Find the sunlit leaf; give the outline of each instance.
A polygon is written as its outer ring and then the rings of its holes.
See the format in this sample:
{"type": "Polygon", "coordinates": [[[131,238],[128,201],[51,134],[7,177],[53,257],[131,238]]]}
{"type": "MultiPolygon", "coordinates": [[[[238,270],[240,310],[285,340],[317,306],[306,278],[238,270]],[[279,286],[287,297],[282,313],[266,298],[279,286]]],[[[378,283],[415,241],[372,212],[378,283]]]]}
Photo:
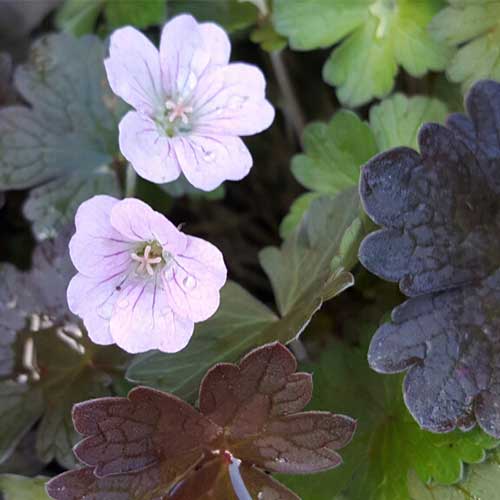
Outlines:
{"type": "Polygon", "coordinates": [[[410,496],[410,500],[478,500],[495,499],[498,495],[500,484],[500,451],[494,450],[488,457],[484,463],[468,467],[465,472],[465,479],[460,483],[453,486],[444,486],[436,484],[424,484],[414,473],[410,473],[409,482],[410,496]]]}
{"type": "Polygon", "coordinates": [[[11,474],[0,474],[0,491],[3,495],[3,500],[48,500],[49,498],[45,490],[45,483],[48,478],[40,476],[32,478],[11,474]]]}
{"type": "Polygon", "coordinates": [[[348,2],[341,0],[274,0],[274,23],[278,32],[288,37],[292,48],[300,50],[309,50],[341,43],[334,51],[324,67],[323,76],[327,82],[337,87],[337,94],[343,104],[353,107],[366,103],[375,97],[382,98],[392,90],[399,65],[410,74],[419,78],[430,70],[444,70],[451,50],[435,41],[428,32],[428,24],[439,10],[442,0],[352,0],[348,2]]]}
{"type": "Polygon", "coordinates": [[[449,61],[447,68],[447,75],[452,81],[462,83],[465,90],[478,80],[486,78],[500,79],[499,47],[500,43],[500,0],[446,0],[449,5],[445,8],[435,17],[430,25],[431,34],[441,43],[458,48],[455,54],[449,61]]]}

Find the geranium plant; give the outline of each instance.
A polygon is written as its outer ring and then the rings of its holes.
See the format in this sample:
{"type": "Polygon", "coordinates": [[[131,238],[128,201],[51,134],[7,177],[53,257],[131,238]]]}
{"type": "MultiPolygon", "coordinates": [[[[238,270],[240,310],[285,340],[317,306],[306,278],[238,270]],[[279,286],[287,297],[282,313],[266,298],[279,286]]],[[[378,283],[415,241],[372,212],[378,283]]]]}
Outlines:
{"type": "Polygon", "coordinates": [[[0,494],[6,500],[495,500],[499,498],[500,394],[500,98],[498,43],[500,0],[40,0],[36,2],[2,2],[0,22],[0,494]]]}

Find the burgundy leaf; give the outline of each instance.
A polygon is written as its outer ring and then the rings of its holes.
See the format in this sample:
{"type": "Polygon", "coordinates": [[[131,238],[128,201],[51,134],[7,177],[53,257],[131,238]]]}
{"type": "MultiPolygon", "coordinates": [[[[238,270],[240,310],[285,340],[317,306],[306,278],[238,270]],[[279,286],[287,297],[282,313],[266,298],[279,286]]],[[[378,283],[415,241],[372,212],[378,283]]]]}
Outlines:
{"type": "Polygon", "coordinates": [[[75,447],[75,455],[84,463],[95,467],[95,474],[100,477],[120,473],[138,471],[150,465],[161,463],[163,468],[170,468],[173,479],[188,466],[198,461],[203,455],[203,445],[216,439],[221,430],[191,406],[174,396],[160,391],[144,387],[131,390],[127,398],[103,398],[89,401],[75,405],[73,412],[73,421],[77,431],[87,437],[75,447]]]}
{"type": "Polygon", "coordinates": [[[338,466],[342,461],[336,451],[350,441],[356,424],[351,418],[324,412],[301,412],[312,396],[312,380],[309,374],[295,372],[297,364],[289,350],[278,342],[253,350],[238,365],[218,364],[208,372],[200,387],[200,412],[172,395],[144,387],[134,388],[126,398],[100,398],[74,406],[73,417],[75,429],[86,437],[74,448],[76,456],[89,467],[60,475],[48,483],[48,492],[55,500],[75,500],[80,497],[92,500],[188,500],[201,499],[250,500],[257,497],[266,500],[297,500],[296,496],[265,472],[306,473],[321,471],[338,466]]]}
{"type": "Polygon", "coordinates": [[[252,351],[243,358],[238,366],[231,364],[220,364],[208,371],[200,386],[200,411],[206,415],[213,421],[228,428],[230,435],[236,439],[259,432],[269,418],[294,413],[303,409],[310,400],[312,393],[312,379],[310,374],[295,372],[297,365],[295,359],[288,349],[280,344],[274,343],[252,351]]]}

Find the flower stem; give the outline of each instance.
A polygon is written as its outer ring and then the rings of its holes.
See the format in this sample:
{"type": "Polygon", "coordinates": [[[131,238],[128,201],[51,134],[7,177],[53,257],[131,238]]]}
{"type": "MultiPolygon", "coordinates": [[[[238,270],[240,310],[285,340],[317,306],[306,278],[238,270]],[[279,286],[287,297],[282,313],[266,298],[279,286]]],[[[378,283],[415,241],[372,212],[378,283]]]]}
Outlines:
{"type": "Polygon", "coordinates": [[[300,339],[301,338],[296,338],[289,343],[288,346],[291,350],[299,362],[306,362],[310,361],[310,359],[306,349],[303,343],[300,339]]]}
{"type": "Polygon", "coordinates": [[[125,192],[125,197],[133,197],[135,194],[137,178],[137,174],[131,164],[129,162],[126,169],[125,192]]]}
{"type": "Polygon", "coordinates": [[[305,125],[305,120],[298,100],[283,59],[283,51],[270,52],[271,63],[285,103],[284,112],[300,143],[302,143],[302,136],[305,125]]]}

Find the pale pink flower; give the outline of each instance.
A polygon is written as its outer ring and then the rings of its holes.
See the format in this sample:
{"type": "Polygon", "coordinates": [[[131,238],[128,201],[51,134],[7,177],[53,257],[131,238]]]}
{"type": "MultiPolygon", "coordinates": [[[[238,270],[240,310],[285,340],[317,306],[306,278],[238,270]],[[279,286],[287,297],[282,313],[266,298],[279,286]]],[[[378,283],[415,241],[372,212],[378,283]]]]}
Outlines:
{"type": "Polygon", "coordinates": [[[133,353],[156,349],[166,352],[176,352],[185,347],[193,333],[194,323],[205,320],[215,313],[219,305],[219,291],[226,281],[226,269],[221,252],[213,245],[201,239],[184,234],[166,218],[141,201],[131,198],[120,200],[103,195],[95,196],[81,204],[75,217],[76,231],[69,244],[71,260],[79,273],[69,283],[67,295],[70,310],[82,318],[92,340],[99,344],[117,344],[125,350],[133,353]]]}
{"type": "Polygon", "coordinates": [[[180,15],[167,23],[162,32],[159,52],[142,33],[131,27],[120,28],[112,34],[108,59],[104,62],[112,90],[136,110],[127,113],[120,123],[119,139],[121,152],[141,176],[158,184],[176,180],[182,172],[192,185],[202,190],[213,190],[225,180],[239,180],[247,175],[252,165],[252,157],[240,137],[255,134],[269,127],[274,119],[274,110],[265,97],[265,78],[256,66],[242,63],[229,63],[230,42],[225,32],[214,23],[199,23],[190,15],[180,15]]]}

